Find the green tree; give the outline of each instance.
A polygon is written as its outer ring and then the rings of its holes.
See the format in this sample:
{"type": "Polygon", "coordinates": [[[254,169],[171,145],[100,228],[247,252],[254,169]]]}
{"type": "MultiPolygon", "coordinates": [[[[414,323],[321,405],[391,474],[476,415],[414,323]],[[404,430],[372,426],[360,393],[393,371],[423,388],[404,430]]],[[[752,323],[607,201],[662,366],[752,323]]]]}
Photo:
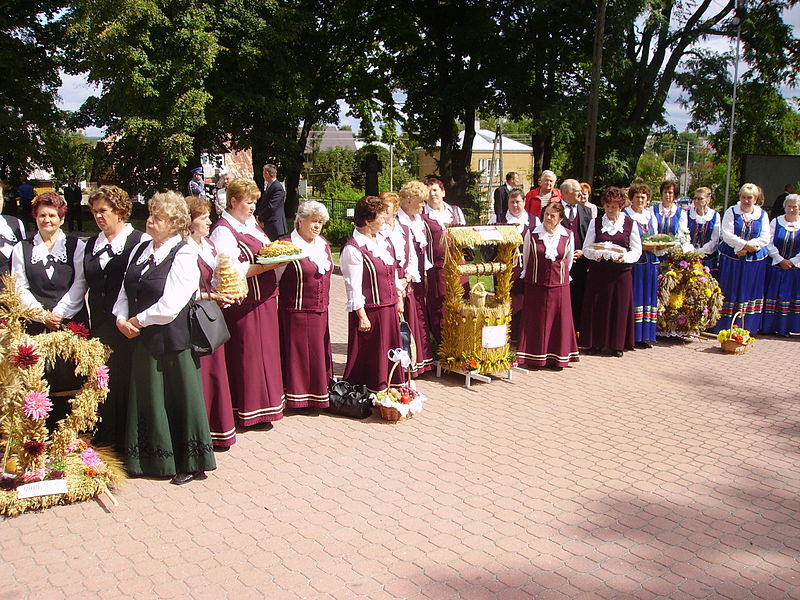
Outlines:
{"type": "Polygon", "coordinates": [[[54,176],[56,187],[62,185],[71,179],[81,181],[90,177],[92,169],[94,154],[94,145],[81,133],[59,129],[47,135],[44,162],[52,168],[54,176]]]}
{"type": "Polygon", "coordinates": [[[391,157],[388,149],[382,146],[373,144],[368,144],[356,151],[355,158],[356,170],[354,174],[354,186],[360,189],[364,189],[365,183],[365,175],[360,166],[368,153],[375,153],[382,164],[382,170],[379,174],[379,191],[398,191],[403,184],[415,178],[406,166],[407,162],[404,159],[402,154],[394,151],[391,157]],[[390,182],[390,157],[392,164],[391,185],[390,182]]]}
{"type": "Polygon", "coordinates": [[[355,152],[345,148],[338,147],[327,150],[317,152],[311,167],[308,172],[308,179],[317,194],[324,194],[328,182],[335,180],[337,185],[354,186],[354,180],[357,175],[358,163],[355,152]]]}
{"type": "Polygon", "coordinates": [[[61,83],[58,70],[61,63],[59,45],[63,23],[57,18],[66,3],[58,0],[6,0],[0,13],[0,141],[0,172],[17,177],[28,172],[33,165],[42,163],[45,149],[45,136],[52,133],[61,120],[61,115],[55,104],[58,89],[61,83]]]}

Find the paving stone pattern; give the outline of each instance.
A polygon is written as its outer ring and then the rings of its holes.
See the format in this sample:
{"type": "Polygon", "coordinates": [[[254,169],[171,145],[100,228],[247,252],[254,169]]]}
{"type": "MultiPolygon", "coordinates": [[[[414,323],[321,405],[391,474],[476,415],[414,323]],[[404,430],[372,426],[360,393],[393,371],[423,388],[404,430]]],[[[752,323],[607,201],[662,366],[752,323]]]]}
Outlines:
{"type": "MultiPolygon", "coordinates": [[[[158,480],[133,479],[118,492],[119,508],[95,500],[0,522],[0,598],[366,598],[370,599],[591,598],[800,598],[800,412],[797,389],[798,339],[765,338],[746,356],[722,356],[713,340],[661,342],[652,350],[627,353],[623,359],[590,356],[563,372],[539,371],[465,389],[461,378],[425,376],[418,386],[429,397],[425,412],[407,423],[387,424],[374,417],[361,422],[321,415],[289,414],[270,431],[244,431],[231,451],[218,454],[218,468],[207,480],[177,487],[158,480]]],[[[342,278],[334,277],[331,327],[338,372],[343,370],[347,333],[342,278]]]]}

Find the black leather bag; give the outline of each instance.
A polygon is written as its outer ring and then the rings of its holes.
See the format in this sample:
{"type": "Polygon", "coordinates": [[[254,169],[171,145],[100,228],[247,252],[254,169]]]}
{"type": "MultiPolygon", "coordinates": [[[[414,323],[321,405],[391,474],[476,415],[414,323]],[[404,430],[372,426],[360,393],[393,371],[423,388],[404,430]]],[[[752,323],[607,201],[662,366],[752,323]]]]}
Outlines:
{"type": "Polygon", "coordinates": [[[192,350],[200,356],[211,354],[230,339],[230,334],[223,316],[222,310],[214,300],[201,300],[192,302],[189,312],[189,321],[192,350]]]}
{"type": "Polygon", "coordinates": [[[331,379],[329,386],[329,403],[328,412],[341,416],[358,419],[364,419],[370,417],[373,413],[373,407],[371,398],[371,394],[365,385],[360,385],[354,386],[348,382],[343,380],[338,381],[331,379]]]}

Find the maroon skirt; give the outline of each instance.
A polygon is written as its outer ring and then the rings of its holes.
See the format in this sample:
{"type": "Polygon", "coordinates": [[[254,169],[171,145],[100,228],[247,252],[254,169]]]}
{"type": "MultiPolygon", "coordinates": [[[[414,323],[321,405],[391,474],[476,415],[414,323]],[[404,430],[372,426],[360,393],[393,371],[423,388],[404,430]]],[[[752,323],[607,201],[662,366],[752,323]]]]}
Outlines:
{"type": "MultiPolygon", "coordinates": [[[[343,379],[355,385],[364,384],[371,391],[376,392],[386,389],[388,378],[392,365],[387,355],[389,350],[401,347],[398,316],[395,305],[372,308],[364,308],[372,326],[368,332],[358,332],[358,317],[355,311],[349,312],[348,353],[343,379]]],[[[392,380],[393,385],[403,384],[403,369],[398,366],[392,380]]]]}
{"type": "Polygon", "coordinates": [[[443,268],[434,266],[427,271],[427,289],[425,297],[426,308],[428,323],[431,331],[436,340],[440,340],[441,324],[443,317],[443,307],[445,291],[445,281],[443,268]]]}
{"type": "Polygon", "coordinates": [[[579,362],[579,354],[572,316],[570,290],[569,285],[551,287],[532,284],[525,284],[524,307],[522,311],[517,356],[520,363],[541,367],[549,364],[560,367],[566,366],[571,362],[579,362]]]}
{"type": "Polygon", "coordinates": [[[200,367],[203,390],[211,435],[212,443],[215,447],[229,447],[236,443],[236,433],[233,406],[225,358],[225,346],[219,348],[212,354],[200,357],[200,367]]]}
{"type": "Polygon", "coordinates": [[[411,367],[411,375],[415,377],[433,368],[433,355],[429,335],[429,331],[424,298],[424,283],[411,283],[407,289],[407,294],[404,300],[404,317],[411,330],[416,348],[416,362],[411,367]]]}
{"type": "Polygon", "coordinates": [[[310,406],[324,408],[329,406],[328,384],[333,374],[333,367],[327,310],[322,313],[279,310],[281,341],[281,357],[286,403],[287,407],[298,408],[310,406]]]}
{"type": "Polygon", "coordinates": [[[580,346],[601,350],[620,351],[634,349],[634,324],[632,278],[632,265],[603,261],[590,261],[582,310],[582,319],[580,331],[580,346]]]}
{"type": "Polygon", "coordinates": [[[230,306],[224,312],[232,338],[225,344],[225,355],[230,386],[236,418],[245,427],[268,421],[276,421],[283,417],[284,402],[277,309],[277,298],[262,302],[230,306]]]}

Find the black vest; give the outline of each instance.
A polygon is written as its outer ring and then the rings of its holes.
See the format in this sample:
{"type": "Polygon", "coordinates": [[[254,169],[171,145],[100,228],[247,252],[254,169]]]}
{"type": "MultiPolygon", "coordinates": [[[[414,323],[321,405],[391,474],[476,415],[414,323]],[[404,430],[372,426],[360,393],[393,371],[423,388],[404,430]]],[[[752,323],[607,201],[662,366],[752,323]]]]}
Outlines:
{"type": "Polygon", "coordinates": [[[105,268],[100,267],[99,255],[94,255],[94,248],[100,235],[93,236],[87,243],[84,258],[84,274],[88,284],[88,303],[90,314],[90,321],[92,334],[104,337],[99,331],[111,330],[116,333],[115,318],[112,311],[122,285],[131,252],[141,242],[142,232],[134,230],[126,239],[122,253],[113,255],[106,264],[105,268]]]}
{"type": "Polygon", "coordinates": [[[32,263],[33,239],[28,239],[21,242],[23,250],[25,269],[30,291],[39,303],[48,311],[52,311],[64,295],[68,292],[75,279],[74,256],[78,241],[78,237],[66,236],[66,249],[67,259],[66,263],[58,262],[53,263],[54,271],[52,279],[47,277],[46,270],[46,261],[32,263]]]}
{"type": "MultiPolygon", "coordinates": [[[[16,218],[0,215],[0,218],[4,219],[16,238],[15,240],[11,240],[0,234],[0,248],[8,245],[12,246],[25,238],[19,227],[19,222],[16,218]]],[[[0,253],[0,274],[10,272],[11,254],[7,258],[4,254],[0,253]]]]}
{"type": "MultiPolygon", "coordinates": [[[[142,276],[142,272],[146,263],[136,264],[147,245],[143,242],[133,254],[124,278],[124,285],[129,305],[129,317],[133,317],[153,305],[163,296],[167,278],[177,252],[187,244],[184,240],[175,246],[161,263],[152,267],[142,276]]],[[[165,325],[153,325],[142,328],[139,337],[151,355],[156,356],[166,353],[183,351],[190,347],[189,315],[189,302],[172,321],[165,325]]]]}

